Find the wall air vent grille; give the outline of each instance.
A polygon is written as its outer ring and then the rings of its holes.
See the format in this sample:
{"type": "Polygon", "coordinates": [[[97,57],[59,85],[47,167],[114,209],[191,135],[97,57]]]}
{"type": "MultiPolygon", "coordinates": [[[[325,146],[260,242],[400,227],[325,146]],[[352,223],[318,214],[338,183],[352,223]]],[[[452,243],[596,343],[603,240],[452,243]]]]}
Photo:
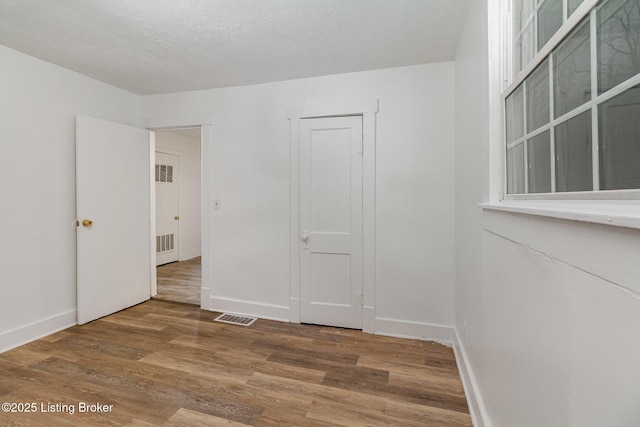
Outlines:
{"type": "Polygon", "coordinates": [[[174,234],[166,234],[168,235],[156,236],[156,252],[161,253],[175,250],[174,249],[174,234]]]}
{"type": "Polygon", "coordinates": [[[254,317],[243,316],[227,313],[223,313],[214,320],[214,321],[226,323],[243,326],[249,326],[258,319],[254,317]]]}
{"type": "Polygon", "coordinates": [[[155,167],[155,182],[165,182],[169,183],[173,182],[173,166],[156,164],[155,167]]]}

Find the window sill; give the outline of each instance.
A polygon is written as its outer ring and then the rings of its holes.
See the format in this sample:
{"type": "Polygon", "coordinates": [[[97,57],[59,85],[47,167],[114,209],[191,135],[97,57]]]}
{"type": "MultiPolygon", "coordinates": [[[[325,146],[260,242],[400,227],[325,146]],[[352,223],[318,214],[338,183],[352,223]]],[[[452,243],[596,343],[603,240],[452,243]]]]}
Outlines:
{"type": "Polygon", "coordinates": [[[511,200],[494,203],[480,203],[479,207],[483,209],[554,218],[581,222],[607,225],[627,228],[640,229],[640,203],[636,200],[619,200],[613,201],[609,200],[595,201],[572,201],[538,200],[516,201],[511,200]]]}

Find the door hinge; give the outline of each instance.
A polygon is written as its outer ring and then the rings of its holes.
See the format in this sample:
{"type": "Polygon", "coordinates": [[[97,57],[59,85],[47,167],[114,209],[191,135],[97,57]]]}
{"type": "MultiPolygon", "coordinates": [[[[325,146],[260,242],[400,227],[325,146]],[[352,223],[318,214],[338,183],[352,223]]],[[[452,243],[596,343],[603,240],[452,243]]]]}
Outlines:
{"type": "Polygon", "coordinates": [[[363,305],[363,292],[355,292],[356,302],[361,305],[363,305]]]}
{"type": "Polygon", "coordinates": [[[364,140],[362,140],[361,143],[361,149],[360,154],[363,155],[364,155],[364,140]]]}

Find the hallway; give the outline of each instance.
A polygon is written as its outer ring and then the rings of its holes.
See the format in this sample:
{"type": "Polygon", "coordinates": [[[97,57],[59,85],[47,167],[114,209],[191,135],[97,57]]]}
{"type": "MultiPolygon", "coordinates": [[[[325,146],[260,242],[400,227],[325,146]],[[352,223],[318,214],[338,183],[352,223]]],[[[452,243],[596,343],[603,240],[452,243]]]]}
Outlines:
{"type": "Polygon", "coordinates": [[[174,302],[178,302],[192,304],[200,306],[201,272],[201,256],[184,261],[171,263],[163,265],[157,267],[157,294],[154,299],[174,302]]]}

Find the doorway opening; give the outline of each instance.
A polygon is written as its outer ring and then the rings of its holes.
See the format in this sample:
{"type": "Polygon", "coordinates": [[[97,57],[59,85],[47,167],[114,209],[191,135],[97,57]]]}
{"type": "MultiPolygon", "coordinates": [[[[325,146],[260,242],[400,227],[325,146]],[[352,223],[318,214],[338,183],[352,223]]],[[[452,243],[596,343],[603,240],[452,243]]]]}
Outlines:
{"type": "Polygon", "coordinates": [[[202,242],[201,218],[202,196],[202,158],[201,154],[202,142],[200,127],[176,129],[155,130],[155,229],[156,255],[155,272],[157,284],[157,293],[153,299],[190,304],[201,305],[202,274],[201,252],[202,242]]]}

